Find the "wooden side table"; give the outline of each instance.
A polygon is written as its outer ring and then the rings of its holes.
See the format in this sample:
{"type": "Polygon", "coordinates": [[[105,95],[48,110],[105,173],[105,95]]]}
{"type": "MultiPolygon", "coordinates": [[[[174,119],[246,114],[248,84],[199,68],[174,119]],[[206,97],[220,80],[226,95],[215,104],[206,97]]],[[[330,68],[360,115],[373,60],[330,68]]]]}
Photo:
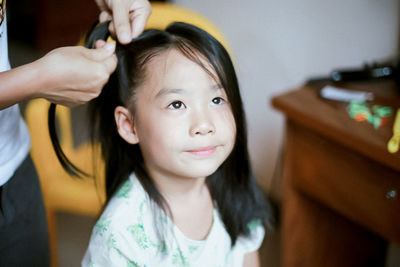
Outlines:
{"type": "MultiPolygon", "coordinates": [[[[391,155],[386,149],[386,145],[392,134],[393,117],[385,126],[375,130],[372,125],[366,122],[357,122],[350,118],[343,103],[324,100],[318,94],[323,85],[306,85],[300,89],[272,98],[272,105],[286,115],[286,136],[284,166],[282,245],[282,266],[287,267],[291,266],[324,267],[384,266],[388,241],[400,243],[400,152],[391,155]]],[[[378,103],[400,107],[400,96],[394,83],[389,81],[372,83],[346,84],[338,85],[351,89],[362,89],[375,92],[378,103]]]]}

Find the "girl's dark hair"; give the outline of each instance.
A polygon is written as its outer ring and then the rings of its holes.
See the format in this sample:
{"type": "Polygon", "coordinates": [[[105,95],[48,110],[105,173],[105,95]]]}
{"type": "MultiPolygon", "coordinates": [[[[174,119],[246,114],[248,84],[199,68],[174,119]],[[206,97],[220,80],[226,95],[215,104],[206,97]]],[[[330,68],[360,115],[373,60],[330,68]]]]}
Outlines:
{"type": "MultiPolygon", "coordinates": [[[[239,236],[246,236],[250,235],[249,223],[254,220],[259,220],[269,229],[271,221],[271,211],[250,172],[245,115],[239,90],[238,82],[232,62],[226,50],[216,39],[202,29],[189,24],[177,22],[171,24],[164,30],[149,29],[144,32],[127,45],[116,44],[116,52],[118,63],[116,70],[110,77],[100,95],[89,103],[92,139],[100,142],[102,155],[105,162],[106,196],[108,201],[133,171],[152,200],[162,209],[167,210],[168,206],[146,170],[139,145],[128,144],[119,135],[114,117],[114,111],[117,106],[126,106],[134,113],[135,90],[143,81],[145,77],[146,67],[150,59],[170,49],[175,49],[194,62],[198,64],[211,75],[215,76],[204,64],[203,58],[209,62],[215,71],[217,77],[213,77],[225,90],[230,103],[237,129],[235,144],[233,150],[225,162],[213,174],[206,178],[206,182],[226,229],[230,236],[233,246],[239,236]]],[[[108,24],[101,24],[93,29],[88,36],[86,46],[93,47],[95,41],[99,39],[106,40],[109,35],[108,24]]],[[[66,168],[77,174],[72,164],[66,161],[59,146],[55,145],[55,149],[66,168]]],[[[52,137],[53,143],[59,143],[53,133],[52,137]]]]}

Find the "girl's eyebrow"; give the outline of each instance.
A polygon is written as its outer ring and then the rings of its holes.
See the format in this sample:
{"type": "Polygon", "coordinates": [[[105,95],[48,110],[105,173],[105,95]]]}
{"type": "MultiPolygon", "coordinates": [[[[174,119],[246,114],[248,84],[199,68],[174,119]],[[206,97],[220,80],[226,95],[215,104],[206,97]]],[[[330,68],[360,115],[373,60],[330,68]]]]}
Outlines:
{"type": "MultiPolygon", "coordinates": [[[[182,94],[186,91],[185,89],[177,88],[163,88],[156,94],[155,98],[158,98],[166,95],[173,94],[182,94]]],[[[216,84],[210,87],[212,88],[210,89],[217,90],[223,89],[222,85],[218,84],[216,84]]]]}
{"type": "Polygon", "coordinates": [[[185,91],[184,89],[174,88],[164,88],[162,89],[157,93],[155,97],[157,98],[165,95],[174,94],[181,94],[185,91]]]}
{"type": "Polygon", "coordinates": [[[211,87],[213,89],[224,89],[222,85],[220,84],[216,84],[211,87]]]}

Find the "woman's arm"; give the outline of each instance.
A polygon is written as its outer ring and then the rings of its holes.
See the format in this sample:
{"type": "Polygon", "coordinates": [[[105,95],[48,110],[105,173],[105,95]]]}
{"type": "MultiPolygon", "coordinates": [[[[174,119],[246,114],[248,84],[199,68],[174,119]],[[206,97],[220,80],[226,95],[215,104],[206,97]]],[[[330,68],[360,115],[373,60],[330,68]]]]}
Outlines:
{"type": "Polygon", "coordinates": [[[112,42],[105,45],[103,41],[100,48],[94,49],[89,49],[82,47],[66,47],[55,49],[43,57],[33,62],[5,72],[0,72],[0,110],[8,107],[24,100],[28,100],[34,98],[45,98],[54,103],[68,106],[72,106],[86,102],[95,97],[100,93],[103,86],[116,67],[117,61],[114,51],[115,46],[112,42]]]}
{"type": "MultiPolygon", "coordinates": [[[[100,42],[96,49],[88,49],[81,47],[65,47],[53,50],[42,58],[36,61],[5,72],[0,72],[0,110],[6,108],[24,100],[35,98],[45,98],[54,103],[69,106],[73,106],[87,102],[98,95],[116,66],[116,58],[113,54],[114,46],[100,42]]],[[[95,0],[103,14],[102,18],[112,20],[111,26],[112,30],[116,29],[117,36],[122,43],[127,43],[142,32],[151,12],[151,6],[148,0],[95,0]]]]}

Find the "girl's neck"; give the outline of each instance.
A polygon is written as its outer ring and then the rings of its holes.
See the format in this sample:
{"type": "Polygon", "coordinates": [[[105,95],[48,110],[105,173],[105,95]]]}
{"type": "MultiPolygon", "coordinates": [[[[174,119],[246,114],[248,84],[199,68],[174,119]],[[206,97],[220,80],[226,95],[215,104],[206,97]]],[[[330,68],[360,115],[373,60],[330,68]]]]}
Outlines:
{"type": "Polygon", "coordinates": [[[159,175],[149,172],[157,188],[167,202],[169,212],[172,212],[169,215],[178,229],[188,238],[195,240],[204,240],[208,235],[212,226],[213,220],[213,201],[205,181],[207,177],[178,177],[173,175],[169,176],[165,175],[159,175]]]}
{"type": "Polygon", "coordinates": [[[168,204],[171,218],[178,229],[188,238],[194,240],[204,240],[210,232],[213,222],[213,202],[204,178],[187,178],[183,179],[177,179],[157,180],[156,185],[168,204]]]}
{"type": "Polygon", "coordinates": [[[207,178],[196,178],[162,177],[159,176],[157,177],[152,176],[154,181],[157,188],[160,192],[167,200],[172,201],[176,200],[178,201],[182,200],[186,200],[194,198],[195,199],[203,194],[204,190],[208,190],[205,180],[207,178]]]}

